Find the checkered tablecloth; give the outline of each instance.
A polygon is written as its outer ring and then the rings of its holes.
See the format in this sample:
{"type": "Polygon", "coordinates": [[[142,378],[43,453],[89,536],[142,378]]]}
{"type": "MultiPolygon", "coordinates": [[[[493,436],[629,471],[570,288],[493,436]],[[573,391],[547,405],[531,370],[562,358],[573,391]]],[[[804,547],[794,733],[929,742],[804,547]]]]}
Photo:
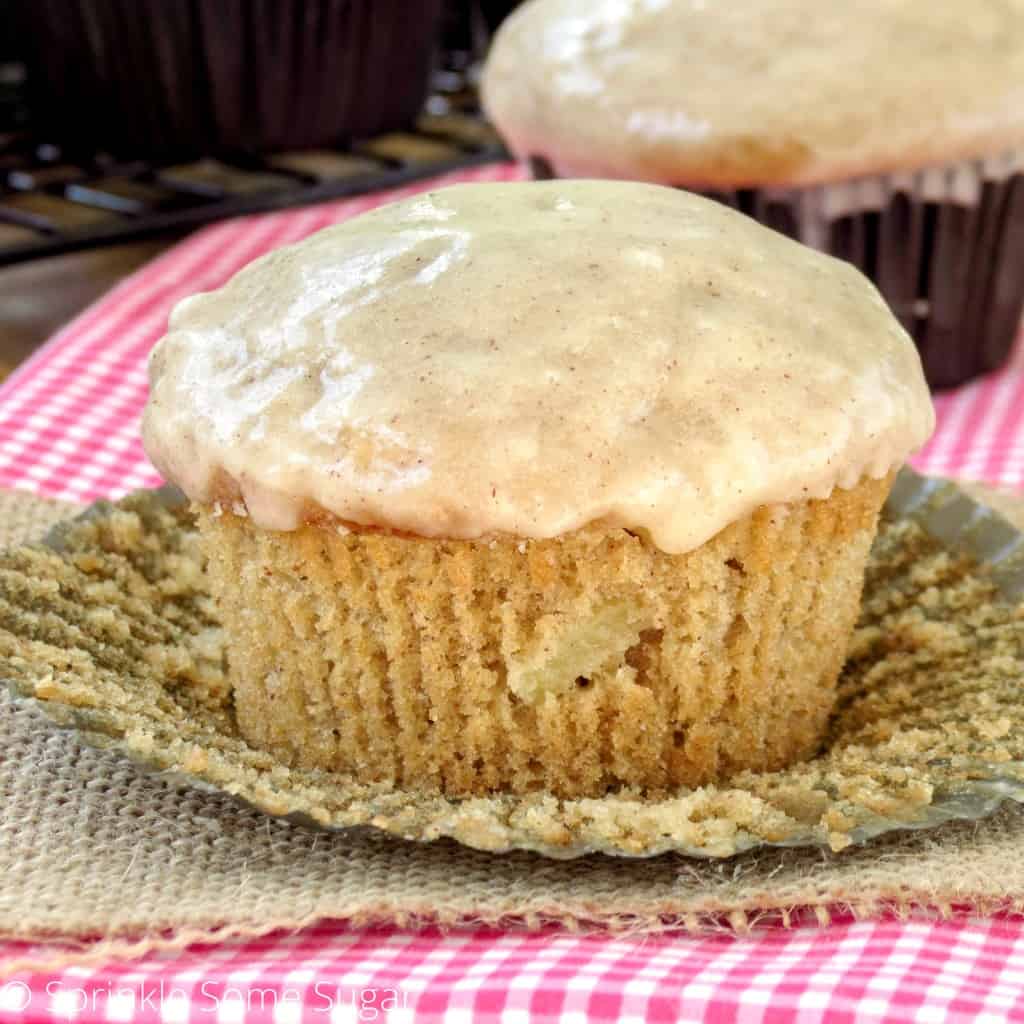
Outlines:
{"type": "MultiPolygon", "coordinates": [[[[150,954],[142,959],[30,974],[11,973],[0,987],[0,1022],[45,1020],[183,1022],[413,1021],[579,1024],[589,1021],[835,1022],[1024,1021],[1024,925],[1017,920],[953,921],[806,923],[793,929],[768,928],[752,936],[617,938],[544,933],[355,931],[338,921],[300,932],[150,954]]],[[[513,165],[496,165],[386,194],[231,221],[206,228],[130,277],[68,326],[0,387],[0,485],[82,503],[159,482],[139,443],[139,420],[146,392],[145,356],[164,328],[171,305],[187,294],[216,287],[254,256],[385,201],[454,180],[500,180],[519,176],[513,165]]],[[[939,423],[934,439],[914,460],[918,470],[1015,486],[1024,484],[1024,344],[1019,344],[1007,368],[937,400],[939,423]]],[[[40,949],[0,942],[0,962],[10,966],[26,956],[38,962],[40,949]]]]}
{"type": "Polygon", "coordinates": [[[1024,1019],[1024,933],[1003,920],[966,924],[844,922],[827,927],[765,930],[752,938],[671,936],[641,939],[485,931],[413,934],[393,931],[351,932],[341,924],[315,926],[293,936],[279,935],[117,964],[11,977],[0,988],[0,1020],[70,1019],[85,1022],[130,1021],[225,1024],[331,1024],[437,1022],[447,1024],[582,1024],[709,1021],[713,1024],[818,1024],[866,1024],[881,1021],[933,1024],[967,1021],[988,1024],[1024,1019]]]}

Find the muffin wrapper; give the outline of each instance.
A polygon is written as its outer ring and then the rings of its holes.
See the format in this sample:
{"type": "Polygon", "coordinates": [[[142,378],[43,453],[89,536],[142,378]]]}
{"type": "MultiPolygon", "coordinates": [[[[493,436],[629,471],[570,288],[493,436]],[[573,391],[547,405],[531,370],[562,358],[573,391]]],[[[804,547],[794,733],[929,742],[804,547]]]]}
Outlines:
{"type": "Polygon", "coordinates": [[[485,57],[490,40],[504,19],[518,6],[521,0],[444,0],[441,41],[442,51],[466,51],[479,58],[485,57]]]}
{"type": "Polygon", "coordinates": [[[1017,605],[1024,596],[1024,535],[952,485],[903,471],[895,484],[869,571],[862,620],[847,663],[867,669],[844,679],[830,741],[819,757],[782,772],[737,775],[727,786],[682,791],[655,799],[624,791],[600,799],[562,800],[543,794],[454,799],[356,782],[338,774],[290,769],[240,739],[221,671],[223,651],[198,561],[194,524],[181,496],[170,488],[92,507],[79,519],[52,530],[41,547],[17,549],[4,555],[0,611],[0,650],[6,658],[6,679],[17,698],[35,701],[57,724],[79,730],[90,743],[121,751],[141,765],[178,782],[230,793],[266,813],[303,825],[339,830],[366,826],[419,842],[447,837],[486,851],[525,849],[560,858],[596,853],[645,857],[669,851],[700,857],[722,857],[760,846],[824,846],[837,850],[895,829],[932,827],[952,819],[982,818],[1006,799],[1024,802],[1024,618],[1017,605]],[[987,589],[987,612],[967,612],[959,632],[947,620],[957,602],[987,589]],[[951,605],[935,610],[934,586],[919,577],[928,565],[955,594],[951,605]],[[932,637],[952,639],[953,661],[929,674],[932,637]],[[900,714],[877,717],[888,686],[911,692],[900,714]],[[908,613],[900,622],[874,619],[910,588],[908,613]],[[888,658],[896,673],[880,677],[873,658],[888,658]]]}
{"type": "Polygon", "coordinates": [[[104,147],[127,156],[185,157],[216,152],[263,151],[337,144],[411,124],[425,100],[441,0],[373,2],[369,0],[249,0],[200,5],[182,0],[34,0],[22,13],[29,52],[30,97],[39,119],[61,144],[83,147],[88,153],[104,147]]]}
{"type": "MultiPolygon", "coordinates": [[[[709,196],[800,242],[853,263],[874,282],[917,345],[929,383],[936,389],[952,387],[999,366],[1006,358],[1015,339],[1024,306],[1024,276],[1019,268],[1024,249],[1024,150],[994,158],[919,171],[867,177],[836,184],[803,187],[702,191],[709,196]]],[[[534,157],[530,162],[533,177],[542,179],[556,176],[547,161],[534,157]]]]}

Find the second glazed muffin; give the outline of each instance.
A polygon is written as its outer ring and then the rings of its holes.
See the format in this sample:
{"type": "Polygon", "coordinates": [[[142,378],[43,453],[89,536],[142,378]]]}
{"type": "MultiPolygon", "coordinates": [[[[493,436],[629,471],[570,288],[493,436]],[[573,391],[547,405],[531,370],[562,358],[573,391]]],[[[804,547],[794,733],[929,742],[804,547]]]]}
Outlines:
{"type": "Polygon", "coordinates": [[[149,455],[197,504],[213,585],[231,642],[231,675],[240,727],[247,738],[292,763],[347,772],[360,779],[456,794],[534,791],[593,797],[622,786],[652,791],[719,780],[738,770],[775,768],[812,753],[822,736],[858,603],[864,562],[891,473],[931,430],[932,414],[917,355],[875,291],[855,270],[797,245],[716,204],[679,191],[621,182],[454,187],[384,208],[260,259],[221,290],[182,302],[153,358],[144,432],[149,455]]]}
{"type": "Polygon", "coordinates": [[[951,387],[1004,361],[1016,335],[1024,302],[1024,176],[1024,0],[884,0],[823,4],[808,0],[654,3],[605,0],[530,0],[504,23],[492,47],[482,84],[484,106],[516,155],[532,159],[538,176],[596,176],[653,181],[706,193],[803,242],[852,262],[873,279],[920,350],[932,386],[951,387]]]}

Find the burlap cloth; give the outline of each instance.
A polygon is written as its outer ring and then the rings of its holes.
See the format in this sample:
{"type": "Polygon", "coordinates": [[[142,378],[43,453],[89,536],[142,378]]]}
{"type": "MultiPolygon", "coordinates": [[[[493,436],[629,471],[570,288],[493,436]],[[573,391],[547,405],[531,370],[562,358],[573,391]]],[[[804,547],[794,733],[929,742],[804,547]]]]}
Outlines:
{"type": "MultiPolygon", "coordinates": [[[[324,918],[345,918],[353,927],[390,923],[402,926],[483,924],[533,928],[555,923],[571,928],[599,928],[620,933],[649,933],[665,930],[748,929],[764,919],[789,924],[802,907],[824,924],[836,910],[861,916],[882,913],[1024,912],[1024,809],[1008,805],[989,819],[916,832],[897,833],[835,856],[819,850],[760,850],[725,861],[697,861],[673,855],[638,861],[598,857],[558,863],[527,853],[493,856],[445,842],[416,846],[376,834],[336,835],[314,832],[264,817],[224,796],[204,794],[142,773],[116,754],[91,749],[35,711],[0,699],[0,937],[27,941],[54,940],[58,946],[30,951],[0,966],[1,971],[140,954],[150,949],[302,926],[324,918]]],[[[0,494],[0,544],[28,539],[74,509],[26,495],[5,493],[0,494]]],[[[1024,527],[1024,499],[969,486],[968,490],[1024,527]]]]}

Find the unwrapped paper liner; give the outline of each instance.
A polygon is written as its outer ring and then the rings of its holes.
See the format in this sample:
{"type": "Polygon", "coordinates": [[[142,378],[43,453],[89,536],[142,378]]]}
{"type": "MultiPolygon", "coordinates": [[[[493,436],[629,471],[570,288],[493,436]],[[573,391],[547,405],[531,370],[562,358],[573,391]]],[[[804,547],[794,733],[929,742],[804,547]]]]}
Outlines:
{"type": "Polygon", "coordinates": [[[952,486],[904,471],[896,483],[868,571],[862,619],[852,643],[829,742],[819,758],[776,773],[744,773],[724,785],[654,797],[620,791],[599,799],[561,800],[545,794],[459,799],[357,782],[339,774],[291,769],[243,742],[234,725],[215,608],[206,592],[193,526],[185,503],[175,491],[143,492],[115,505],[97,503],[79,519],[50,531],[44,548],[22,548],[4,555],[4,606],[0,620],[0,649],[13,692],[38,704],[53,720],[173,781],[231,794],[263,812],[303,826],[334,830],[373,829],[423,843],[446,837],[487,852],[529,850],[560,859],[594,853],[648,857],[669,851],[696,857],[728,857],[759,847],[819,846],[839,850],[893,830],[928,828],[953,820],[987,816],[1005,799],[1024,801],[1024,622],[1018,603],[1024,592],[1024,539],[1011,525],[952,486]]]}

